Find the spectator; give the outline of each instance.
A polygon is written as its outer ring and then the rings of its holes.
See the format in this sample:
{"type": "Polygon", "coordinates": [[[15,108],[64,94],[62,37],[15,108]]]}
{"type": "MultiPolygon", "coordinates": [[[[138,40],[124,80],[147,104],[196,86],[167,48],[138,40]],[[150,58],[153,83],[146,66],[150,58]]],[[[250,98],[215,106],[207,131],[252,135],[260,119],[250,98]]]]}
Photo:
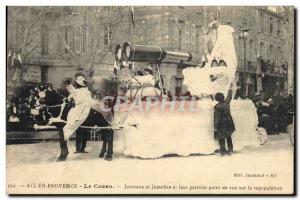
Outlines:
{"type": "Polygon", "coordinates": [[[173,99],[171,91],[167,91],[167,93],[168,101],[172,101],[173,99]]]}
{"type": "Polygon", "coordinates": [[[12,123],[16,123],[20,122],[20,120],[14,113],[10,115],[12,116],[9,117],[9,122],[12,123]]]}
{"type": "Polygon", "coordinates": [[[35,113],[30,111],[38,108],[40,99],[39,94],[40,91],[43,91],[51,96],[52,95],[58,95],[59,93],[54,90],[49,84],[34,84],[30,83],[22,86],[22,87],[13,88],[13,90],[8,90],[8,95],[6,109],[8,122],[18,122],[22,123],[26,126],[30,126],[32,121],[40,120],[45,121],[49,117],[47,112],[40,110],[40,115],[33,115],[37,113],[35,113]]]}

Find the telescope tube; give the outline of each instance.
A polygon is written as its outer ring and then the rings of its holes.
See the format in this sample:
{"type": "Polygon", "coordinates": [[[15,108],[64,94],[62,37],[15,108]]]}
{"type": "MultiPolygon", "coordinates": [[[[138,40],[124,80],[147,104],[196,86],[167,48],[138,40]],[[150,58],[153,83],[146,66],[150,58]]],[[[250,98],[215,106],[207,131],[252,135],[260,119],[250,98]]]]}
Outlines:
{"type": "MultiPolygon", "coordinates": [[[[173,62],[179,62],[177,63],[184,61],[184,62],[188,62],[192,60],[192,56],[189,52],[185,53],[181,52],[169,51],[164,50],[163,48],[159,46],[139,45],[132,44],[128,42],[124,42],[122,46],[122,57],[121,59],[125,61],[142,62],[161,62],[165,60],[173,62]]],[[[120,59],[119,49],[118,48],[118,52],[116,48],[115,54],[119,53],[116,56],[116,58],[120,59]]]]}
{"type": "Polygon", "coordinates": [[[159,62],[162,60],[164,52],[162,48],[159,46],[138,45],[133,45],[127,42],[126,41],[123,45],[122,57],[125,61],[144,62],[159,62]]]}

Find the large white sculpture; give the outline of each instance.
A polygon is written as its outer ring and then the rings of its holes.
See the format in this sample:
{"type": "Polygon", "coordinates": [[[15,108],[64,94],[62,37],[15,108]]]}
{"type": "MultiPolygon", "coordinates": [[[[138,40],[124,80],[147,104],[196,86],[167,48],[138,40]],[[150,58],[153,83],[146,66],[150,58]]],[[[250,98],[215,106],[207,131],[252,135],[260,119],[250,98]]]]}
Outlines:
{"type": "MultiPolygon", "coordinates": [[[[192,154],[210,154],[220,147],[218,142],[214,140],[213,129],[213,121],[214,105],[218,102],[207,99],[197,101],[193,100],[187,103],[193,105],[197,108],[197,112],[183,111],[162,110],[160,106],[153,108],[146,113],[142,106],[138,106],[135,110],[126,112],[120,111],[115,111],[115,119],[120,118],[126,119],[126,123],[138,125],[136,127],[128,126],[118,132],[122,136],[116,140],[123,145],[122,153],[126,155],[135,156],[145,158],[157,158],[167,154],[177,154],[182,156],[186,156],[192,154]]],[[[237,67],[237,61],[233,38],[234,29],[230,26],[226,25],[219,25],[217,29],[217,38],[211,53],[208,57],[208,61],[203,68],[188,68],[183,70],[184,79],[184,83],[192,95],[202,96],[202,94],[209,95],[213,95],[220,92],[227,96],[230,83],[234,83],[235,75],[237,67]],[[211,67],[211,63],[217,59],[217,66],[211,67]],[[227,66],[224,66],[220,60],[224,60],[227,66]]],[[[259,145],[257,130],[258,119],[255,106],[250,100],[233,100],[231,103],[231,111],[236,129],[232,137],[235,151],[239,151],[248,146],[254,147],[259,145]]]]}
{"type": "MultiPolygon", "coordinates": [[[[219,25],[217,30],[218,32],[218,37],[211,53],[208,57],[208,61],[203,68],[188,68],[183,70],[184,80],[183,84],[186,85],[191,94],[200,96],[203,94],[214,94],[220,92],[226,95],[229,88],[231,82],[235,83],[235,75],[237,67],[237,60],[236,53],[234,45],[233,36],[234,29],[228,25],[219,25]],[[215,59],[218,63],[221,60],[225,61],[227,66],[218,66],[212,67],[211,64],[215,59]]],[[[235,91],[236,86],[232,89],[235,91]]]]}

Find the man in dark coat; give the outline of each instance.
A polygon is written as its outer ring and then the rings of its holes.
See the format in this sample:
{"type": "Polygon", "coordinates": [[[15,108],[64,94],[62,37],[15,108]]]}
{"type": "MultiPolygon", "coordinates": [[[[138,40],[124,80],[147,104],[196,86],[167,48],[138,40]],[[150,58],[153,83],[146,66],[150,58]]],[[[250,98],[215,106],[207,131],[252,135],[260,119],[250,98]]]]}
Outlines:
{"type": "Polygon", "coordinates": [[[87,142],[88,139],[90,135],[89,136],[90,131],[84,128],[78,128],[76,131],[76,144],[75,142],[76,149],[75,153],[89,153],[86,151],[85,150],[87,142]]]}
{"type": "Polygon", "coordinates": [[[231,135],[235,130],[235,126],[231,115],[230,108],[230,104],[232,97],[232,88],[233,84],[231,84],[230,87],[227,97],[224,100],[224,96],[222,93],[218,93],[215,95],[215,99],[219,102],[215,105],[214,110],[214,134],[215,138],[219,140],[221,157],[222,156],[223,156],[227,153],[229,155],[233,154],[233,146],[232,142],[231,135]],[[227,141],[228,149],[226,153],[225,141],[227,141]]]}

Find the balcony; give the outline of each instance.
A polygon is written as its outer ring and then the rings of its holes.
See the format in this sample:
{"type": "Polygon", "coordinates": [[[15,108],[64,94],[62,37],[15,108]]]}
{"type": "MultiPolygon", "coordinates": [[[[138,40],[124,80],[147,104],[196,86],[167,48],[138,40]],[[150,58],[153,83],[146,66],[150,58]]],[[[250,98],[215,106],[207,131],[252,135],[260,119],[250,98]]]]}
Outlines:
{"type": "MultiPolygon", "coordinates": [[[[256,74],[257,72],[257,62],[248,61],[247,64],[246,72],[248,73],[252,73],[256,74]]],[[[237,71],[244,72],[244,67],[243,62],[241,59],[240,62],[238,63],[240,63],[237,68],[237,71]]]]}
{"type": "Polygon", "coordinates": [[[270,76],[285,77],[287,76],[287,66],[285,65],[279,65],[274,63],[269,60],[266,61],[262,60],[261,61],[261,69],[262,73],[263,73],[270,76]]]}
{"type": "Polygon", "coordinates": [[[262,68],[262,73],[263,73],[270,76],[285,77],[287,77],[287,70],[283,70],[281,67],[271,67],[273,68],[263,70],[262,68]]]}

